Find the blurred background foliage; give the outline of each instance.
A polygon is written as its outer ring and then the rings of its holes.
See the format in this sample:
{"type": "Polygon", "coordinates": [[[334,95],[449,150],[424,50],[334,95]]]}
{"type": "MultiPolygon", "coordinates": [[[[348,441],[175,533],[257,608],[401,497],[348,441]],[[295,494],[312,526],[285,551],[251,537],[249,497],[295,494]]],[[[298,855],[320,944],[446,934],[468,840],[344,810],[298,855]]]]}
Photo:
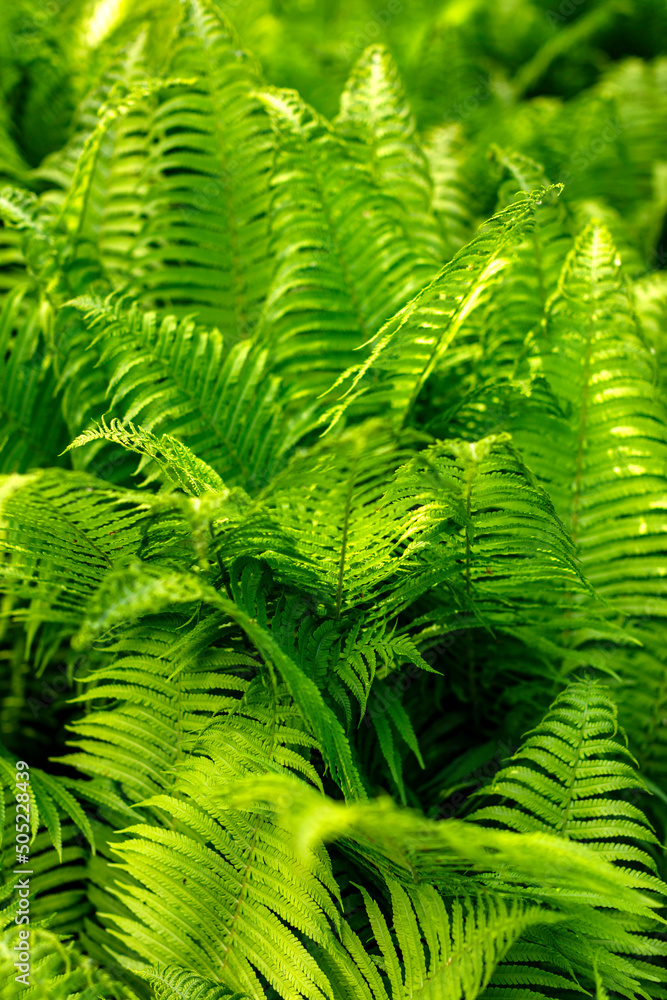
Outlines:
{"type": "MultiPolygon", "coordinates": [[[[336,116],[341,91],[354,64],[370,44],[386,44],[397,64],[419,129],[436,162],[454,164],[473,223],[493,211],[501,173],[489,165],[489,150],[495,144],[521,152],[543,164],[549,181],[565,183],[567,201],[581,220],[595,213],[610,226],[633,278],[665,264],[664,218],[667,205],[667,45],[667,4],[660,0],[362,0],[219,0],[219,7],[235,25],[245,51],[259,58],[268,84],[293,88],[326,117],[336,116]]],[[[76,111],[89,86],[117,50],[143,30],[153,33],[148,47],[157,76],[178,11],[177,0],[18,0],[0,5],[0,178],[41,189],[50,184],[48,172],[33,171],[52,153],[62,148],[77,127],[76,111]]],[[[440,178],[445,203],[453,178],[440,178]]],[[[7,247],[0,263],[11,264],[12,249],[7,247]]]]}
{"type": "MultiPolygon", "coordinates": [[[[335,115],[341,90],[356,59],[370,43],[386,44],[396,61],[421,128],[469,117],[477,90],[487,113],[500,111],[520,98],[552,97],[567,101],[599,82],[619,60],[635,56],[647,61],[667,51],[667,4],[659,0],[481,0],[248,0],[219,0],[219,7],[235,25],[245,46],[261,59],[267,79],[276,86],[296,88],[304,99],[330,118],[335,115]]],[[[25,0],[2,4],[2,87],[24,150],[33,164],[45,153],[62,145],[76,104],[77,68],[83,71],[80,49],[97,49],[101,41],[132,32],[133,26],[152,14],[166,33],[171,0],[105,0],[91,5],[78,0],[25,0]],[[34,117],[48,95],[52,113],[48,129],[40,128],[34,117]],[[81,24],[80,9],[90,6],[87,32],[67,30],[81,24]]]]}

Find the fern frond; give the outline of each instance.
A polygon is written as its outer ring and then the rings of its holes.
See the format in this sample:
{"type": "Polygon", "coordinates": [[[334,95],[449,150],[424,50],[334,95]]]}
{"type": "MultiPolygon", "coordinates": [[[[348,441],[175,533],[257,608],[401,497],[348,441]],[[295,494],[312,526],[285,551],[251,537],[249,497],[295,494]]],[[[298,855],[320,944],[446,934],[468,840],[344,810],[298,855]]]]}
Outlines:
{"type": "Polygon", "coordinates": [[[554,415],[543,412],[538,434],[528,429],[525,415],[516,437],[530,465],[550,491],[555,504],[579,548],[584,572],[598,591],[625,614],[642,614],[661,605],[662,588],[658,565],[664,527],[664,477],[667,437],[664,409],[656,389],[654,361],[637,334],[631,305],[620,271],[620,262],[607,231],[593,224],[581,234],[567,260],[558,288],[547,311],[541,368],[558,403],[554,415]]]}
{"type": "Polygon", "coordinates": [[[510,435],[492,435],[477,442],[457,441],[439,442],[426,449],[399,473],[388,496],[390,502],[409,497],[436,523],[451,524],[445,531],[453,534],[457,561],[463,578],[462,583],[468,597],[476,597],[483,608],[486,599],[517,600],[534,586],[545,587],[586,589],[574,561],[571,543],[546,493],[539,487],[513,447],[510,435]]]}
{"type": "Polygon", "coordinates": [[[102,588],[91,604],[91,615],[84,621],[76,641],[83,647],[114,625],[129,621],[152,611],[160,611],[177,604],[194,605],[203,601],[221,612],[239,627],[263,659],[270,677],[275,678],[274,670],[280,676],[317,740],[324,758],[334,778],[347,795],[353,798],[365,795],[362,783],[352,758],[349,742],[339,721],[314,682],[280,647],[271,633],[234,602],[220,595],[197,574],[171,571],[145,564],[135,566],[112,577],[109,592],[102,588]]]}
{"type": "MultiPolygon", "coordinates": [[[[409,437],[403,439],[378,421],[370,421],[330,440],[326,438],[306,455],[297,455],[265,493],[265,503],[282,530],[294,538],[300,559],[266,553],[266,558],[279,579],[315,594],[331,606],[336,617],[348,609],[371,602],[387,616],[392,612],[379,606],[384,596],[388,600],[388,580],[402,573],[403,563],[409,564],[411,555],[409,541],[420,519],[411,514],[412,503],[407,497],[394,504],[386,495],[397,468],[411,455],[409,437]]],[[[414,592],[427,585],[428,567],[423,567],[423,580],[417,580],[417,569],[411,581],[414,592]]],[[[395,596],[392,602],[397,608],[401,598],[395,596]]]]}
{"type": "Polygon", "coordinates": [[[508,264],[502,255],[522,238],[534,215],[535,203],[546,195],[541,191],[503,210],[486,223],[470,244],[460,250],[432,282],[390,320],[375,336],[371,355],[366,361],[349,370],[338,382],[347,387],[339,402],[332,407],[329,414],[334,425],[352,402],[364,394],[364,405],[386,410],[399,425],[407,419],[424,384],[455,336],[459,326],[495,273],[508,264]]]}
{"type": "MultiPolygon", "coordinates": [[[[518,831],[543,831],[590,845],[609,860],[642,863],[655,872],[655,864],[645,850],[626,841],[657,842],[639,807],[617,797],[619,792],[644,788],[631,753],[617,738],[616,705],[602,686],[593,681],[573,682],[556,700],[542,722],[514,756],[513,763],[503,768],[482,794],[502,797],[504,804],[481,806],[472,816],[477,821],[493,820],[518,831]],[[514,800],[517,806],[509,806],[508,801],[514,800]]],[[[654,886],[654,880],[638,871],[627,870],[630,884],[654,886]]]]}
{"type": "MultiPolygon", "coordinates": [[[[156,794],[173,790],[176,765],[191,753],[201,735],[217,716],[232,716],[237,720],[236,747],[261,738],[262,709],[253,705],[253,698],[245,698],[252,681],[236,674],[254,674],[260,664],[239,647],[226,650],[206,647],[206,638],[210,641],[211,623],[204,621],[200,627],[184,634],[179,644],[172,643],[168,623],[136,626],[107,648],[107,652],[119,654],[109,666],[99,668],[81,680],[89,686],[76,700],[80,703],[100,705],[70,727],[74,736],[67,744],[78,749],[59,759],[93,779],[112,781],[119,800],[134,806],[156,794]]],[[[282,709],[287,739],[297,730],[287,708],[282,709]]],[[[78,792],[89,797],[95,789],[79,782],[78,792]]],[[[308,738],[303,734],[302,743],[308,746],[308,738]]]]}
{"type": "MultiPolygon", "coordinates": [[[[635,870],[617,868],[596,851],[574,841],[541,832],[522,833],[482,827],[474,822],[452,819],[441,821],[426,819],[415,811],[399,808],[388,798],[342,804],[325,798],[302,783],[283,775],[241,782],[225,790],[225,800],[239,808],[277,815],[279,822],[292,827],[297,849],[312,849],[317,843],[341,839],[356,858],[379,878],[396,878],[404,885],[427,882],[449,894],[459,894],[466,883],[459,880],[458,869],[477,873],[475,881],[527,899],[549,901],[549,905],[568,910],[575,907],[608,907],[655,923],[659,901],[634,887],[635,870]]],[[[639,876],[636,884],[642,888],[646,884],[639,876]]],[[[659,879],[649,887],[659,889],[659,879]]]]}
{"type": "Polygon", "coordinates": [[[336,130],[351,142],[355,151],[367,165],[376,184],[398,204],[396,215],[411,243],[425,256],[441,264],[443,260],[443,245],[438,225],[431,206],[432,200],[431,183],[427,160],[416,136],[416,125],[401,84],[396,66],[389,52],[381,46],[375,45],[365,50],[355,65],[341,97],[340,112],[334,122],[336,130]]]}
{"type": "Polygon", "coordinates": [[[642,330],[657,358],[657,366],[664,387],[664,373],[667,369],[665,357],[667,350],[667,276],[664,271],[651,272],[643,278],[633,283],[633,297],[638,319],[642,330]]]}
{"type": "Polygon", "coordinates": [[[252,487],[263,483],[280,457],[303,432],[303,417],[288,422],[281,419],[278,378],[267,373],[267,352],[248,340],[225,351],[219,331],[199,328],[190,320],[167,317],[160,322],[154,313],[140,313],[134,304],[128,311],[118,302],[114,307],[81,299],[77,304],[86,313],[86,322],[95,335],[98,354],[110,373],[108,410],[123,416],[123,421],[140,423],[146,432],[175,435],[227,482],[252,487]]]}
{"type": "Polygon", "coordinates": [[[116,890],[129,914],[113,916],[114,933],[145,960],[170,963],[178,957],[210,979],[254,997],[265,997],[257,972],[285,997],[330,995],[326,979],[309,954],[304,942],[333,943],[333,929],[339,920],[335,903],[336,889],[324,854],[312,854],[306,863],[295,857],[288,838],[269,823],[212,801],[212,791],[220,785],[220,767],[225,775],[282,771],[298,765],[299,755],[288,744],[304,745],[303,733],[289,728],[291,712],[284,713],[279,701],[259,710],[259,717],[252,721],[252,699],[248,700],[249,719],[237,718],[234,712],[199,739],[197,757],[190,757],[173,795],[159,794],[144,804],[175,821],[175,830],[148,824],[131,826],[113,848],[133,880],[116,890]],[[263,722],[273,714],[276,735],[268,739],[263,722]],[[275,877],[278,867],[286,876],[275,877]]]}
{"type": "Polygon", "coordinates": [[[382,955],[384,969],[393,1000],[407,996],[429,1000],[436,997],[472,1000],[484,991],[497,964],[526,929],[536,924],[558,922],[562,916],[514,900],[510,902],[494,896],[454,899],[449,913],[442,898],[433,887],[427,885],[407,890],[393,880],[388,883],[393,913],[391,930],[376,902],[365,889],[361,889],[375,939],[382,955]],[[394,934],[400,949],[400,954],[392,940],[394,934]],[[427,944],[428,952],[423,948],[422,937],[427,944]]]}
{"type": "MultiPolygon", "coordinates": [[[[630,751],[617,737],[616,706],[603,686],[590,680],[572,683],[555,701],[546,716],[493,781],[481,793],[489,803],[473,811],[472,821],[496,824],[521,832],[542,831],[587,845],[607,860],[618,864],[627,885],[664,893],[664,883],[656,876],[657,868],[645,845],[658,842],[641,809],[627,798],[629,792],[645,789],[630,751]]],[[[598,955],[606,984],[630,998],[640,979],[653,971],[649,963],[622,958],[623,953],[642,956],[659,954],[660,943],[639,935],[656,928],[624,919],[607,935],[606,950],[598,955]]],[[[600,934],[604,921],[598,916],[585,918],[590,927],[585,936],[600,934]]]]}
{"type": "Polygon", "coordinates": [[[147,72],[146,55],[147,37],[145,31],[137,34],[104,68],[100,79],[82,101],[73,133],[65,147],[48,157],[34,173],[37,178],[51,185],[43,199],[58,209],[65,225],[73,238],[85,240],[96,247],[104,269],[114,284],[124,282],[127,260],[141,227],[140,208],[146,182],[139,182],[148,153],[147,137],[153,100],[147,72]]]}
{"type": "Polygon", "coordinates": [[[396,217],[395,204],[374,182],[368,167],[354,158],[343,139],[292,91],[268,91],[262,94],[278,135],[279,145],[273,179],[272,247],[276,268],[266,305],[262,326],[274,369],[285,374],[297,394],[312,396],[327,389],[336,376],[352,363],[355,351],[374,335],[384,322],[433,276],[434,265],[421,262],[396,217]],[[304,356],[308,359],[308,373],[304,372],[304,356]]]}
{"type": "Polygon", "coordinates": [[[196,314],[200,322],[220,326],[233,343],[248,336],[257,322],[270,277],[268,246],[269,175],[274,142],[267,116],[252,91],[260,85],[259,66],[243,49],[219,6],[209,0],[181,0],[182,15],[168,63],[170,77],[193,81],[173,89],[159,102],[152,115],[148,137],[148,156],[143,175],[146,193],[140,210],[145,221],[133,247],[134,270],[139,272],[130,288],[145,307],[162,309],[180,316],[196,314]]]}
{"type": "Polygon", "coordinates": [[[424,149],[428,164],[433,187],[432,196],[432,205],[439,222],[443,238],[445,257],[450,258],[473,237],[473,221],[467,184],[462,162],[462,150],[464,139],[461,126],[455,123],[435,127],[427,134],[424,149]]]}
{"type": "Polygon", "coordinates": [[[27,768],[22,772],[15,769],[16,759],[0,745],[0,848],[3,843],[5,796],[13,800],[16,793],[16,783],[20,778],[26,786],[29,802],[31,836],[34,838],[43,824],[59,857],[62,862],[62,829],[60,811],[64,813],[83,833],[94,853],[94,845],[92,832],[88,819],[62,779],[50,775],[38,768],[27,768]]]}
{"type": "Polygon", "coordinates": [[[6,917],[0,925],[2,929],[0,940],[0,989],[5,1000],[19,1000],[29,990],[33,996],[50,1000],[131,1000],[146,1000],[145,996],[140,996],[126,981],[129,977],[125,974],[115,975],[93,961],[66,935],[52,931],[40,921],[31,924],[29,943],[29,973],[25,978],[17,979],[23,973],[14,965],[24,940],[19,938],[19,929],[6,917]]]}
{"type": "Polygon", "coordinates": [[[232,993],[225,987],[208,980],[193,972],[175,965],[171,965],[162,969],[158,968],[140,972],[141,977],[148,981],[153,988],[155,1000],[248,1000],[248,994],[232,993]]]}
{"type": "Polygon", "coordinates": [[[2,590],[31,602],[23,614],[34,621],[47,620],[72,623],[78,620],[80,610],[114,565],[138,553],[149,510],[141,495],[112,489],[96,478],[84,474],[55,469],[2,477],[0,481],[0,550],[3,554],[2,571],[2,590]]]}
{"type": "Polygon", "coordinates": [[[7,295],[0,311],[0,431],[0,474],[21,473],[36,465],[49,466],[55,464],[63,445],[64,424],[59,412],[56,382],[42,335],[41,313],[31,302],[24,299],[25,289],[18,286],[7,295]]]}
{"type": "Polygon", "coordinates": [[[102,420],[99,425],[88,430],[74,440],[67,450],[81,446],[95,440],[109,441],[142,456],[136,474],[146,472],[145,485],[161,475],[171,484],[180,488],[190,495],[198,497],[207,492],[222,492],[225,486],[215,471],[178,440],[170,435],[164,434],[158,437],[141,427],[137,428],[131,423],[126,427],[117,420],[112,420],[109,426],[102,420]]]}

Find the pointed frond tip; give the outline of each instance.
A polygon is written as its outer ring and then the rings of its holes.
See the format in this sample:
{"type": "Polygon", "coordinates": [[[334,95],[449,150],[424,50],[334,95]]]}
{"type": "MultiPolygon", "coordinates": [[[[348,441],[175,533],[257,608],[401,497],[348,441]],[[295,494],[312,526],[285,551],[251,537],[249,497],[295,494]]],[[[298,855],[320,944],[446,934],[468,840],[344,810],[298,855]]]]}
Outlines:
{"type": "Polygon", "coordinates": [[[143,457],[135,473],[146,473],[144,485],[156,478],[158,470],[168,482],[193,496],[200,496],[206,492],[224,492],[225,486],[219,475],[205,462],[194,454],[187,446],[171,435],[165,434],[158,436],[140,426],[136,427],[131,422],[125,425],[119,419],[112,419],[108,425],[103,418],[99,423],[81,434],[67,447],[66,452],[95,440],[107,440],[143,457]]]}

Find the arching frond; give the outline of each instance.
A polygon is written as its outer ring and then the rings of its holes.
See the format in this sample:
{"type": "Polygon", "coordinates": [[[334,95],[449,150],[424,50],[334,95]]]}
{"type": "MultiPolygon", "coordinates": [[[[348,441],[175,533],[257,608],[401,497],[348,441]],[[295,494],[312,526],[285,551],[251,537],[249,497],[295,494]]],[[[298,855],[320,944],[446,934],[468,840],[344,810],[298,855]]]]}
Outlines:
{"type": "MultiPolygon", "coordinates": [[[[396,878],[404,885],[427,881],[449,895],[459,895],[463,885],[457,873],[459,869],[480,873],[475,880],[516,896],[549,901],[554,907],[611,906],[626,913],[653,919],[660,902],[639,890],[647,885],[646,879],[631,869],[618,869],[598,852],[550,833],[536,832],[521,833],[483,827],[475,823],[456,819],[440,821],[424,818],[415,811],[399,808],[389,798],[343,803],[333,801],[287,776],[266,776],[258,780],[241,782],[225,791],[225,800],[239,808],[277,815],[278,821],[291,827],[298,849],[312,849],[316,843],[341,840],[360,862],[382,879],[396,878]]],[[[660,892],[660,882],[652,884],[660,892]]]]}
{"type": "Polygon", "coordinates": [[[108,426],[103,420],[98,426],[90,429],[76,439],[68,448],[75,448],[96,440],[110,441],[142,456],[137,473],[146,472],[145,484],[160,476],[169,483],[182,489],[190,495],[199,496],[206,492],[218,492],[224,489],[224,484],[215,471],[178,440],[170,435],[164,434],[159,437],[141,428],[136,428],[130,423],[126,428],[116,419],[108,426]]]}
{"type": "Polygon", "coordinates": [[[4,592],[29,601],[31,606],[23,612],[29,619],[68,622],[77,622],[81,609],[111,568],[139,551],[143,529],[149,515],[149,509],[141,496],[113,489],[92,476],[63,470],[41,470],[23,475],[5,476],[0,481],[0,550],[3,554],[2,571],[2,588],[4,592]]]}
{"type": "MultiPolygon", "coordinates": [[[[547,831],[563,838],[586,844],[606,859],[618,863],[628,884],[649,890],[664,891],[664,886],[655,876],[656,867],[645,846],[657,841],[641,809],[627,798],[627,793],[644,787],[631,754],[617,737],[616,706],[603,687],[593,681],[573,682],[556,700],[547,714],[510,761],[481,793],[487,802],[473,812],[472,821],[497,824],[522,832],[547,831]]],[[[638,987],[639,979],[655,970],[639,959],[618,958],[624,953],[641,956],[657,955],[659,943],[639,936],[652,928],[619,918],[616,933],[607,942],[608,955],[601,951],[598,959],[604,969],[605,982],[629,998],[638,987]]],[[[512,964],[512,956],[498,983],[502,986],[523,972],[528,982],[532,979],[530,966],[512,964]]],[[[530,958],[530,951],[522,955],[519,949],[514,960],[521,963],[530,958]]],[[[555,953],[563,948],[556,929],[555,953]]],[[[568,956],[567,938],[562,954],[568,956]]]]}
{"type": "Polygon", "coordinates": [[[420,412],[436,413],[430,428],[442,436],[451,436],[459,428],[463,436],[477,438],[504,428],[519,398],[529,392],[534,370],[534,340],[540,329],[547,300],[555,288],[571,240],[564,206],[547,193],[550,186],[542,167],[527,157],[495,147],[491,152],[501,171],[511,176],[501,184],[498,196],[497,211],[536,192],[534,222],[529,232],[510,254],[505,266],[495,272],[458,328],[456,339],[439,358],[433,376],[420,401],[420,412]],[[540,200],[539,191],[546,192],[540,200]]]}
{"type": "Polygon", "coordinates": [[[145,824],[131,826],[113,849],[131,879],[116,890],[128,915],[113,915],[111,931],[146,961],[172,964],[177,956],[205,977],[252,996],[266,996],[257,974],[285,996],[329,996],[327,981],[303,944],[308,941],[333,946],[333,928],[337,923],[336,890],[323,853],[313,854],[304,862],[296,858],[288,839],[267,822],[212,801],[211,792],[219,786],[221,766],[227,775],[270,772],[305,764],[289,744],[303,745],[303,734],[289,728],[289,719],[274,702],[275,736],[267,742],[263,725],[231,715],[200,739],[196,759],[191,757],[173,795],[156,795],[146,803],[171,820],[172,828],[145,824]],[[276,868],[290,870],[289,879],[276,878],[276,868]]]}
{"type": "Polygon", "coordinates": [[[141,226],[140,207],[145,185],[139,182],[148,154],[147,136],[150,123],[152,101],[146,62],[146,33],[142,32],[125,46],[104,70],[100,80],[85,97],[78,112],[76,126],[67,145],[47,158],[36,171],[36,177],[52,185],[43,199],[58,207],[64,224],[75,239],[87,241],[95,246],[104,267],[114,284],[126,282],[124,268],[141,226]]]}
{"type": "MultiPolygon", "coordinates": [[[[606,984],[631,999],[635,992],[648,998],[647,986],[661,994],[664,971],[643,957],[663,956],[666,948],[658,933],[663,925],[651,911],[658,903],[637,890],[649,888],[664,894],[666,886],[653,877],[629,868],[617,869],[598,852],[568,839],[541,832],[510,833],[455,820],[429,821],[385,802],[341,804],[324,801],[313,791],[298,789],[290,780],[278,777],[245,784],[230,792],[236,806],[288,815],[297,832],[297,844],[309,848],[320,840],[342,839],[348,850],[390,885],[397,879],[408,893],[422,879],[454,898],[462,896],[457,870],[463,865],[470,882],[471,865],[478,871],[497,873],[489,880],[487,875],[475,876],[490,890],[544,906],[548,900],[547,923],[559,912],[568,919],[556,920],[547,932],[537,926],[544,911],[532,906],[522,930],[526,938],[511,949],[491,980],[489,996],[506,997],[505,988],[512,984],[524,987],[524,997],[541,997],[540,985],[580,989],[579,981],[594,983],[601,971],[606,984]],[[536,878],[540,888],[531,888],[536,878]]],[[[399,977],[395,954],[382,948],[383,954],[399,977]]],[[[420,959],[414,940],[410,957],[420,959]]],[[[494,937],[492,920],[486,935],[494,937]]],[[[477,949],[477,961],[485,962],[477,949]]]]}
{"type": "Polygon", "coordinates": [[[375,181],[368,167],[354,158],[343,139],[292,91],[269,91],[262,94],[278,135],[279,145],[272,184],[275,190],[272,214],[272,252],[277,263],[262,324],[274,368],[287,376],[297,395],[312,395],[327,389],[333,380],[353,362],[355,350],[371,338],[386,320],[432,277],[436,265],[420,260],[401,224],[396,219],[396,205],[375,181]]]}
{"type": "Polygon", "coordinates": [[[530,431],[525,417],[517,438],[531,467],[546,484],[580,551],[583,568],[594,586],[624,614],[644,614],[660,606],[661,585],[656,561],[664,530],[663,487],[667,434],[663,407],[656,388],[654,361],[636,332],[631,305],[620,271],[620,262],[607,231],[592,224],[582,233],[566,262],[557,292],[550,302],[546,317],[542,370],[557,401],[555,413],[542,412],[541,424],[530,431]]]}
{"type": "Polygon", "coordinates": [[[502,255],[509,252],[513,244],[521,239],[533,216],[536,201],[545,197],[542,191],[513,205],[494,216],[468,245],[460,250],[431,283],[400,311],[376,334],[369,358],[346,373],[338,382],[347,387],[340,402],[331,408],[334,423],[360,394],[364,394],[364,405],[387,410],[399,424],[405,421],[426,381],[455,337],[458,327],[495,273],[507,263],[502,255]]]}
{"type": "MultiPolygon", "coordinates": [[[[484,805],[472,814],[476,821],[494,821],[517,831],[543,831],[590,845],[608,859],[627,863],[638,861],[652,869],[656,867],[645,850],[626,841],[657,842],[639,807],[618,797],[618,792],[644,788],[631,753],[617,737],[617,708],[604,687],[592,681],[574,682],[556,699],[549,712],[508,764],[484,791],[483,795],[500,797],[504,803],[484,805]],[[519,808],[507,804],[513,800],[519,808]]],[[[631,870],[627,873],[632,883],[653,887],[652,877],[643,878],[639,871],[631,870]]]]}
{"type": "Polygon", "coordinates": [[[174,964],[161,969],[157,968],[141,973],[142,977],[148,981],[153,988],[156,1000],[247,1000],[248,994],[232,993],[225,987],[206,979],[195,973],[174,964]]]}
{"type": "Polygon", "coordinates": [[[110,375],[108,410],[127,421],[140,423],[146,432],[175,435],[231,485],[257,486],[264,483],[283,453],[287,451],[303,431],[303,417],[289,423],[281,419],[278,379],[267,372],[267,352],[248,339],[226,351],[219,330],[199,328],[192,320],[167,317],[160,322],[154,312],[142,313],[133,306],[128,312],[118,302],[114,307],[83,300],[78,303],[95,338],[95,346],[110,375]]]}

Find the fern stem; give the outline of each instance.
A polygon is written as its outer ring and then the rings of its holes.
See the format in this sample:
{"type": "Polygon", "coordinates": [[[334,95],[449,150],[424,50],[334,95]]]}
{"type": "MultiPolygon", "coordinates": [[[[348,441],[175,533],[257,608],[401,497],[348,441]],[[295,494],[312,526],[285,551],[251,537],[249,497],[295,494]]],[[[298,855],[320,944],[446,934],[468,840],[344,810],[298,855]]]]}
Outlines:
{"type": "MultiPolygon", "coordinates": [[[[586,351],[584,365],[582,392],[582,404],[580,415],[577,443],[577,449],[571,519],[571,530],[573,542],[577,543],[578,524],[581,502],[581,485],[583,474],[584,447],[590,390],[591,360],[593,341],[593,318],[589,311],[586,351]]],[[[592,257],[591,289],[592,309],[595,312],[597,299],[595,294],[596,282],[596,273],[595,266],[596,256],[593,252],[592,257]]]]}
{"type": "Polygon", "coordinates": [[[574,750],[576,756],[571,768],[571,773],[567,788],[566,797],[563,808],[563,818],[558,833],[567,840],[568,838],[567,829],[570,819],[570,812],[572,804],[574,789],[577,773],[577,769],[581,756],[581,750],[584,741],[588,710],[589,708],[589,702],[587,699],[585,710],[580,721],[578,736],[578,742],[574,750]]]}
{"type": "Polygon", "coordinates": [[[213,542],[214,552],[218,567],[221,579],[220,584],[220,589],[228,599],[232,599],[231,598],[224,580],[226,575],[225,569],[217,546],[217,538],[213,526],[212,521],[209,521],[209,531],[213,542]]]}
{"type": "Polygon", "coordinates": [[[337,620],[340,616],[342,597],[345,563],[347,547],[349,520],[353,493],[355,481],[356,467],[356,463],[351,472],[347,491],[343,525],[343,535],[341,545],[341,552],[339,561],[337,591],[335,611],[335,616],[337,620]]]}

